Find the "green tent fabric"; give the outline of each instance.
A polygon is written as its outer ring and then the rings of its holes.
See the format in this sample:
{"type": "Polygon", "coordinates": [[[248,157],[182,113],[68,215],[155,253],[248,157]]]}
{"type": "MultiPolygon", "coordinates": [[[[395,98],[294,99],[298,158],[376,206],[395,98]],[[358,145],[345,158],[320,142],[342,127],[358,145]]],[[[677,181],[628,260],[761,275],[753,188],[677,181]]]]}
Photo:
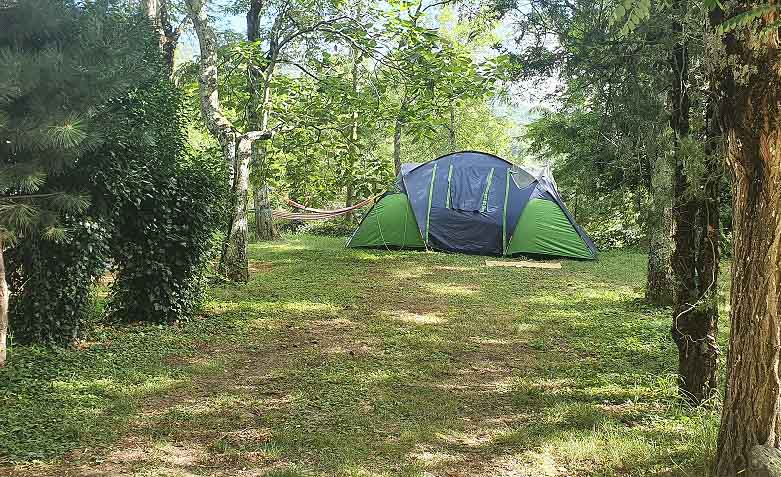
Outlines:
{"type": "Polygon", "coordinates": [[[347,247],[384,247],[407,248],[426,248],[418,227],[407,195],[403,193],[391,193],[383,196],[371,209],[348,242],[347,247]]]}
{"type": "Polygon", "coordinates": [[[566,256],[581,258],[593,258],[593,255],[560,207],[556,202],[539,198],[529,200],[518,222],[507,249],[508,255],[527,253],[566,256]]]}

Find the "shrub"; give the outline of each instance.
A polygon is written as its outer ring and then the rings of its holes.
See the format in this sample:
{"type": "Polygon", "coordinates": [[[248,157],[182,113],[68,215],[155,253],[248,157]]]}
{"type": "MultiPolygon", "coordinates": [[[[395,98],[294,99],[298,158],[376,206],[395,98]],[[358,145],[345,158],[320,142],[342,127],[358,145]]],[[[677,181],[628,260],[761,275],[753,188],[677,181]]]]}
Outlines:
{"type": "Polygon", "coordinates": [[[124,321],[172,322],[190,317],[197,309],[202,299],[203,273],[214,248],[213,233],[223,222],[222,206],[225,202],[224,181],[220,170],[210,166],[209,161],[201,158],[193,158],[177,165],[175,175],[166,181],[164,177],[155,177],[154,171],[147,170],[151,177],[145,184],[144,196],[155,199],[138,203],[126,196],[118,218],[120,223],[112,242],[112,252],[117,268],[117,275],[111,289],[108,311],[114,317],[124,321]]]}
{"type": "Polygon", "coordinates": [[[112,154],[115,160],[94,170],[94,184],[102,203],[102,215],[113,224],[110,248],[117,271],[109,298],[108,311],[113,317],[125,321],[170,322],[188,318],[197,310],[202,294],[203,272],[213,249],[212,233],[223,223],[227,193],[224,166],[211,158],[186,153],[180,112],[182,108],[180,94],[166,79],[150,88],[140,90],[117,103],[124,112],[127,120],[110,133],[116,138],[112,154]]]}
{"type": "Polygon", "coordinates": [[[297,232],[318,235],[337,237],[343,237],[351,235],[357,226],[357,222],[353,221],[349,221],[342,218],[337,218],[328,220],[311,222],[305,223],[303,227],[299,228],[297,232]]]}
{"type": "Polygon", "coordinates": [[[10,303],[11,329],[14,341],[25,343],[67,344],[83,336],[86,322],[92,311],[91,288],[96,279],[104,273],[107,267],[108,247],[108,232],[103,223],[85,220],[70,225],[70,233],[64,240],[54,241],[42,239],[31,239],[20,243],[8,252],[9,272],[9,284],[13,292],[10,303]]]}

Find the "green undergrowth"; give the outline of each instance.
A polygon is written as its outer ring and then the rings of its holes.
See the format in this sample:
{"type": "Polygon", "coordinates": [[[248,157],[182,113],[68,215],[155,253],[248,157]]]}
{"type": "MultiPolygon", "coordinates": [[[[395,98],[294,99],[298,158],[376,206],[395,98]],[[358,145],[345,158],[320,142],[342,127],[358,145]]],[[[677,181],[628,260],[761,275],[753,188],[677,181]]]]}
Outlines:
{"type": "Polygon", "coordinates": [[[645,256],[632,251],[605,251],[597,261],[562,261],[562,270],[484,267],[484,257],[442,253],[344,249],[344,239],[297,235],[279,241],[251,246],[251,282],[213,288],[202,318],[177,326],[138,326],[101,329],[83,349],[54,351],[31,347],[13,347],[9,367],[0,371],[0,451],[9,471],[21,475],[56,475],[66,470],[76,475],[84,466],[131,475],[216,475],[319,476],[527,475],[546,476],[706,476],[718,423],[717,405],[692,410],[679,402],[675,387],[675,350],[669,338],[669,311],[642,304],[645,256]]]}

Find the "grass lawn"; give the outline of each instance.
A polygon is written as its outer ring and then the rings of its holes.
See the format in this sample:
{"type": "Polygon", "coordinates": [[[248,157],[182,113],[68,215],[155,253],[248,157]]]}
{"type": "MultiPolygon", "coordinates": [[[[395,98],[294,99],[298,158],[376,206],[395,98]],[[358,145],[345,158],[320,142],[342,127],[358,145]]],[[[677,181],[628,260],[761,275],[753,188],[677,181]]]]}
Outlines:
{"type": "Polygon", "coordinates": [[[669,311],[642,305],[645,256],[627,251],[606,252],[595,262],[563,261],[563,270],[484,267],[484,257],[437,253],[343,249],[342,239],[297,236],[277,242],[251,246],[251,282],[212,289],[202,318],[174,327],[140,326],[101,329],[83,349],[54,351],[31,347],[12,348],[8,368],[0,371],[0,475],[21,476],[483,476],[704,476],[714,448],[719,412],[684,408],[676,399],[674,375],[677,357],[669,335],[669,311]]]}

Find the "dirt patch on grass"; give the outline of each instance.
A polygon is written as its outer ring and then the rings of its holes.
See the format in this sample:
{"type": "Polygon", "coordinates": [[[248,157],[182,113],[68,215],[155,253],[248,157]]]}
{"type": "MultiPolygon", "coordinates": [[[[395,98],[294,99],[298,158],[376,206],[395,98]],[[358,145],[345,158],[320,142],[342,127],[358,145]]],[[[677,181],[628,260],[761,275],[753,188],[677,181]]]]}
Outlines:
{"type": "Polygon", "coordinates": [[[273,266],[272,262],[264,261],[253,260],[249,260],[248,267],[250,274],[257,274],[267,272],[272,270],[273,266]]]}

